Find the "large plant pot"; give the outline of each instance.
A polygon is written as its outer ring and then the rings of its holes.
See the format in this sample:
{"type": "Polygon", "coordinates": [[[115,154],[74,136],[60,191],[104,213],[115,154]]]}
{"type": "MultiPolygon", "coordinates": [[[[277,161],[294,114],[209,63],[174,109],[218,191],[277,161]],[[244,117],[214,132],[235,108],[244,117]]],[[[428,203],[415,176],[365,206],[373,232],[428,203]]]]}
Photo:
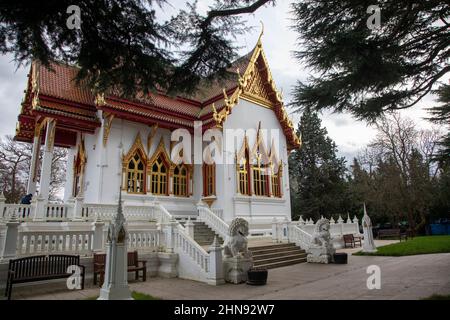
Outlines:
{"type": "Polygon", "coordinates": [[[248,277],[247,284],[252,285],[264,285],[267,283],[268,271],[267,269],[250,269],[248,272],[248,277]]]}
{"type": "Polygon", "coordinates": [[[336,253],[333,255],[334,261],[334,263],[339,264],[347,264],[348,258],[348,257],[347,253],[336,253]]]}

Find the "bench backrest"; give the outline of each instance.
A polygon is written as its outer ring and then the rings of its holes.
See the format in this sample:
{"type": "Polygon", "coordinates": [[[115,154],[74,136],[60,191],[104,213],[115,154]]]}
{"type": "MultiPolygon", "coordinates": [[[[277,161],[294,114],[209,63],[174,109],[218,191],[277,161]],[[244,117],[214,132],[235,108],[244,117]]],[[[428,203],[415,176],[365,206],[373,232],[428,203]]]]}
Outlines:
{"type": "Polygon", "coordinates": [[[16,259],[11,259],[9,262],[9,271],[13,271],[10,276],[14,279],[32,278],[34,277],[47,276],[61,274],[66,274],[69,266],[74,265],[80,265],[80,257],[71,255],[48,255],[50,256],[41,255],[39,256],[34,256],[16,259]]]}
{"type": "MultiPolygon", "coordinates": [[[[94,254],[93,260],[94,264],[94,271],[95,271],[102,268],[99,266],[104,266],[106,263],[106,254],[101,253],[103,254],[94,254]]],[[[128,266],[138,266],[138,255],[137,251],[132,251],[134,252],[128,252],[127,257],[127,262],[128,266]]]]}
{"type": "Polygon", "coordinates": [[[132,251],[134,252],[128,252],[128,266],[138,266],[138,255],[137,251],[132,251]]]}
{"type": "Polygon", "coordinates": [[[353,234],[347,234],[343,235],[343,238],[345,242],[352,241],[354,241],[354,237],[353,234]]]}
{"type": "Polygon", "coordinates": [[[400,229],[382,229],[378,231],[378,234],[387,235],[396,235],[401,233],[400,229]]]}

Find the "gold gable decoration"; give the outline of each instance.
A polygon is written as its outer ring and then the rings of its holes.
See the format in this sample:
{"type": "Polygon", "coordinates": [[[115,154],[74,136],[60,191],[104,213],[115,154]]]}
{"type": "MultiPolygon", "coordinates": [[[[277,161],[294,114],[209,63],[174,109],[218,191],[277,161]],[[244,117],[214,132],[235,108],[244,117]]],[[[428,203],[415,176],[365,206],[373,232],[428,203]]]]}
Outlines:
{"type": "Polygon", "coordinates": [[[265,107],[272,108],[274,104],[270,97],[271,95],[267,89],[265,83],[268,81],[264,77],[260,69],[259,63],[255,63],[255,67],[250,71],[250,76],[244,88],[241,96],[242,98],[263,106],[265,107]]]}
{"type": "Polygon", "coordinates": [[[273,109],[276,114],[281,117],[280,122],[287,127],[286,135],[291,137],[292,141],[293,147],[300,147],[301,143],[300,139],[296,134],[292,120],[288,117],[286,109],[284,105],[281,92],[277,90],[271,72],[269,68],[267,59],[263,50],[261,38],[263,34],[263,29],[257,43],[254,49],[247,67],[242,77],[238,68],[236,71],[238,78],[238,85],[234,92],[229,97],[224,89],[224,108],[218,112],[213,104],[213,118],[216,123],[216,127],[221,128],[234,107],[239,101],[240,98],[246,99],[260,105],[273,109]]]}
{"type": "Polygon", "coordinates": [[[123,168],[127,168],[126,167],[128,163],[135,154],[137,152],[139,152],[142,159],[144,163],[147,161],[147,155],[141,139],[140,132],[139,132],[136,137],[134,142],[132,146],[126,155],[123,155],[122,161],[123,163],[123,168]]]}

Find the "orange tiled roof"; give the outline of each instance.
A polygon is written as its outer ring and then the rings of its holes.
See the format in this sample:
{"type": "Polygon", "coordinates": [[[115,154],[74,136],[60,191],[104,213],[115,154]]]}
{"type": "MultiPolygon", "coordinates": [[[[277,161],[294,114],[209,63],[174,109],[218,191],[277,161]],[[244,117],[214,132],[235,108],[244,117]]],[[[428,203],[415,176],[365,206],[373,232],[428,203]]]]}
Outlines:
{"type": "MultiPolygon", "coordinates": [[[[149,123],[153,120],[159,122],[191,128],[195,120],[201,119],[206,126],[210,125],[214,122],[212,102],[219,113],[225,107],[224,90],[228,93],[235,91],[239,85],[239,78],[236,71],[243,75],[257,51],[257,47],[252,51],[235,61],[228,70],[230,76],[224,78],[201,82],[194,94],[187,96],[170,97],[162,93],[153,93],[146,95],[141,94],[132,99],[124,99],[113,92],[105,93],[105,104],[97,105],[96,100],[90,89],[86,86],[84,80],[77,84],[75,80],[78,71],[77,67],[56,62],[52,62],[49,68],[34,61],[29,77],[28,85],[21,113],[22,119],[19,115],[18,137],[20,138],[20,128],[24,128],[23,132],[27,139],[31,131],[30,124],[21,123],[20,119],[30,122],[40,113],[45,114],[54,114],[66,119],[75,119],[79,122],[84,120],[90,129],[101,124],[97,117],[97,109],[119,112],[122,116],[128,114],[134,119],[140,119],[144,122],[149,123]],[[26,114],[30,119],[22,117],[26,114]]],[[[289,130],[286,130],[287,137],[291,139],[289,130]]],[[[276,108],[274,108],[275,112],[280,119],[276,108]]]]}

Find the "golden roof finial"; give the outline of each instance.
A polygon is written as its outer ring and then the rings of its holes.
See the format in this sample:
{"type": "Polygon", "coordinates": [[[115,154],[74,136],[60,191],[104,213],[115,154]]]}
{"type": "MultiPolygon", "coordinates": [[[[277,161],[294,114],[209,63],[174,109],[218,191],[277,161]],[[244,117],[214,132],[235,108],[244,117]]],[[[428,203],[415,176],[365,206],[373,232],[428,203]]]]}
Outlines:
{"type": "Polygon", "coordinates": [[[260,20],[261,26],[261,30],[257,43],[257,45],[261,45],[261,40],[264,33],[264,25],[262,21],[263,20],[260,20]]]}

